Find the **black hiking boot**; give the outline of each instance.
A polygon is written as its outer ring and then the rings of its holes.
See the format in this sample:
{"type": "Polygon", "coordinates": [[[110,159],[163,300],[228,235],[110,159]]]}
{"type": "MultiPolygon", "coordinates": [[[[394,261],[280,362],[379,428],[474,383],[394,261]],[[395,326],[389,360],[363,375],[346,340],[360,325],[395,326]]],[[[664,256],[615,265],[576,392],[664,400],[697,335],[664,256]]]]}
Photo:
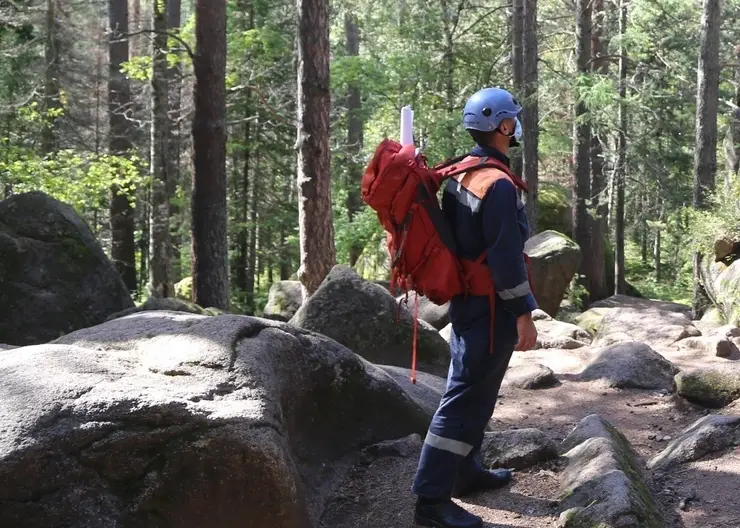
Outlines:
{"type": "Polygon", "coordinates": [[[437,528],[482,528],[483,524],[481,518],[468,512],[451,500],[436,502],[429,501],[420,498],[417,502],[415,510],[414,521],[419,526],[437,528]]]}
{"type": "Polygon", "coordinates": [[[499,469],[495,470],[484,470],[479,472],[464,482],[456,482],[452,497],[461,498],[479,492],[492,490],[502,488],[509,484],[512,478],[512,473],[507,469],[499,469]]]}

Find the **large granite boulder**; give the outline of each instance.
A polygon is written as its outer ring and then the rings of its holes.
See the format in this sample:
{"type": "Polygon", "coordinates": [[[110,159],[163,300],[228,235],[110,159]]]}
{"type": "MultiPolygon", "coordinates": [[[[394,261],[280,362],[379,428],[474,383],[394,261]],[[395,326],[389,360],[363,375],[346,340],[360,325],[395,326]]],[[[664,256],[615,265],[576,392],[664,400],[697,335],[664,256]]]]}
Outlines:
{"type": "Polygon", "coordinates": [[[642,342],[628,342],[611,345],[598,351],[587,364],[584,369],[576,378],[580,381],[592,381],[602,386],[612,388],[662,389],[671,390],[673,386],[673,379],[679,370],[669,361],[642,342]]]}
{"type": "Polygon", "coordinates": [[[613,425],[596,415],[589,415],[581,421],[560,446],[567,463],[561,477],[562,482],[560,507],[563,511],[560,517],[558,526],[565,528],[664,528],[665,524],[660,511],[646,483],[638,457],[630,443],[613,425]]]}
{"type": "Polygon", "coordinates": [[[580,348],[589,345],[592,339],[588,332],[576,325],[554,319],[544,312],[540,310],[536,310],[533,315],[538,333],[537,342],[534,349],[571,349],[580,348]]]}
{"type": "Polygon", "coordinates": [[[284,280],[272,284],[269,290],[267,303],[263,310],[263,317],[281,321],[288,321],[300,307],[303,301],[302,296],[302,287],[300,281],[294,280],[284,280]]]}
{"type": "Polygon", "coordinates": [[[177,297],[163,298],[151,297],[139,306],[133,307],[111,315],[105,320],[108,321],[127,316],[135,313],[147,311],[168,311],[189,313],[201,315],[215,315],[216,308],[211,308],[205,309],[196,304],[177,297]]]}
{"type": "Polygon", "coordinates": [[[41,192],[31,192],[13,196],[0,203],[0,342],[18,345],[27,345],[47,342],[72,331],[102,323],[111,314],[135,306],[120,275],[106,255],[86,224],[73,208],[41,192]]]}
{"type": "Polygon", "coordinates": [[[566,236],[555,231],[545,231],[528,239],[525,245],[525,251],[531,260],[532,286],[539,307],[548,314],[554,317],[557,313],[566,291],[579,266],[581,255],[579,246],[566,236]]]}
{"type": "Polygon", "coordinates": [[[575,323],[592,335],[596,334],[604,318],[608,314],[621,310],[628,310],[632,313],[643,313],[650,317],[661,316],[666,312],[682,314],[688,317],[691,311],[690,307],[686,305],[664,301],[652,300],[624,295],[615,295],[605,299],[591,304],[588,310],[584,312],[575,319],[575,323]]]}
{"type": "Polygon", "coordinates": [[[707,258],[702,258],[700,266],[700,278],[705,291],[715,307],[719,310],[724,323],[740,327],[740,260],[736,260],[729,265],[724,262],[714,262],[707,258]]]}
{"type": "Polygon", "coordinates": [[[548,181],[542,181],[538,190],[538,206],[537,223],[540,231],[545,231],[550,230],[559,232],[571,237],[572,235],[572,212],[571,191],[566,187],[556,182],[548,181]]]}
{"type": "Polygon", "coordinates": [[[328,492],[343,475],[336,469],[366,445],[426,431],[428,416],[385,374],[331,339],[277,322],[235,315],[212,317],[162,311],[139,313],[65,336],[53,343],[21,348],[0,358],[0,526],[35,528],[70,526],[93,528],[125,527],[240,527],[306,528],[316,526],[328,492]]]}
{"type": "Polygon", "coordinates": [[[405,304],[412,313],[415,309],[416,296],[418,296],[419,307],[418,312],[419,319],[424,320],[438,330],[442,330],[450,323],[449,312],[449,302],[442,305],[436,304],[424,296],[418,294],[414,291],[410,291],[407,298],[405,294],[400,295],[396,297],[396,301],[405,304]]]}
{"type": "MultiPolygon", "coordinates": [[[[413,330],[414,322],[412,313],[404,306],[399,307],[395,299],[381,286],[361,278],[350,268],[338,264],[332,269],[316,292],[303,304],[290,321],[292,325],[323,334],[337,341],[373,363],[406,367],[410,366],[413,346],[413,330]]],[[[418,320],[418,357],[420,369],[433,374],[446,375],[449,363],[449,345],[436,329],[422,320],[418,320]]]]}
{"type": "Polygon", "coordinates": [[[668,310],[663,309],[660,303],[654,303],[644,300],[639,300],[643,302],[632,305],[608,310],[601,319],[593,342],[593,346],[600,346],[607,341],[614,342],[613,335],[625,335],[630,336],[631,340],[645,343],[656,349],[674,346],[679,341],[686,338],[700,336],[701,332],[694,326],[691,319],[685,312],[668,310]]]}
{"type": "Polygon", "coordinates": [[[684,371],[675,375],[675,383],[678,394],[690,401],[709,407],[718,408],[740,399],[740,366],[733,362],[684,371]]]}

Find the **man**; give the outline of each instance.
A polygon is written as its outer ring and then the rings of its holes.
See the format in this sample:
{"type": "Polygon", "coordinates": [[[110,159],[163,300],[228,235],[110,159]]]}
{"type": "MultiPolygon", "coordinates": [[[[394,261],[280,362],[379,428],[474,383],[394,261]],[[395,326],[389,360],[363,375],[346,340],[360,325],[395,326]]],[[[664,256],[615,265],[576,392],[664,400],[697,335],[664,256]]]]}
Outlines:
{"type": "MultiPolygon", "coordinates": [[[[466,511],[452,501],[452,497],[462,497],[474,492],[506,486],[512,477],[509,470],[488,471],[477,460],[485,428],[493,413],[499,389],[514,350],[528,350],[535,345],[537,334],[531,313],[537,306],[530,289],[523,251],[529,229],[523,205],[518,197],[514,183],[501,170],[485,168],[458,175],[445,186],[442,207],[454,233],[459,257],[475,260],[485,252],[496,293],[494,309],[488,296],[456,296],[450,303],[451,334],[450,343],[451,358],[446,390],[426,437],[412,490],[418,497],[414,521],[421,526],[444,528],[473,528],[482,526],[482,519],[466,511]],[[493,349],[489,344],[493,334],[493,349]]],[[[463,125],[477,143],[470,156],[494,158],[509,166],[508,151],[521,131],[517,117],[522,108],[509,92],[494,87],[476,92],[466,103],[463,114],[463,125]]]]}

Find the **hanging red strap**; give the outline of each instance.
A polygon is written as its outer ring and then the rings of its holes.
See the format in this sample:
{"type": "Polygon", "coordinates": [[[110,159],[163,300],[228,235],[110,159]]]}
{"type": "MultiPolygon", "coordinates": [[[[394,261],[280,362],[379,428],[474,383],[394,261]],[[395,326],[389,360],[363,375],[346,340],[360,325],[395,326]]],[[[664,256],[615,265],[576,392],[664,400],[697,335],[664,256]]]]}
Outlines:
{"type": "Polygon", "coordinates": [[[412,384],[416,384],[416,376],[417,354],[418,330],[418,322],[419,300],[419,296],[418,291],[415,295],[415,307],[414,311],[413,334],[412,359],[411,376],[410,380],[412,384]]]}
{"type": "Polygon", "coordinates": [[[494,342],[495,304],[495,297],[496,295],[495,288],[492,286],[489,292],[489,306],[490,310],[489,333],[489,353],[493,355],[494,349],[494,342]]]}

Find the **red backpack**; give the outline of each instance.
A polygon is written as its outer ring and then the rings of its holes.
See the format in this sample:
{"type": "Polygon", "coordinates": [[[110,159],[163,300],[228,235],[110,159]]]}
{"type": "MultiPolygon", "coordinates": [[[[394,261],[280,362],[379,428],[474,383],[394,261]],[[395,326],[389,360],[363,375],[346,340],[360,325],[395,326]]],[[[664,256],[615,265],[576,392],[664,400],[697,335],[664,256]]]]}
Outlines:
{"type": "Polygon", "coordinates": [[[386,138],[377,148],[362,178],[362,200],[376,211],[380,222],[387,233],[387,240],[391,261],[391,291],[398,287],[407,292],[412,289],[417,292],[412,370],[413,383],[416,358],[416,342],[418,306],[418,295],[424,295],[436,304],[443,304],[459,294],[488,295],[491,300],[493,314],[494,293],[493,284],[488,266],[483,264],[486,256],[486,251],[475,261],[458,258],[453,232],[442,211],[436,193],[447,178],[474,170],[488,167],[500,170],[518,186],[526,191],[526,185],[502,163],[492,158],[470,158],[466,156],[449,160],[430,168],[422,155],[417,155],[415,145],[403,146],[386,138]]]}

